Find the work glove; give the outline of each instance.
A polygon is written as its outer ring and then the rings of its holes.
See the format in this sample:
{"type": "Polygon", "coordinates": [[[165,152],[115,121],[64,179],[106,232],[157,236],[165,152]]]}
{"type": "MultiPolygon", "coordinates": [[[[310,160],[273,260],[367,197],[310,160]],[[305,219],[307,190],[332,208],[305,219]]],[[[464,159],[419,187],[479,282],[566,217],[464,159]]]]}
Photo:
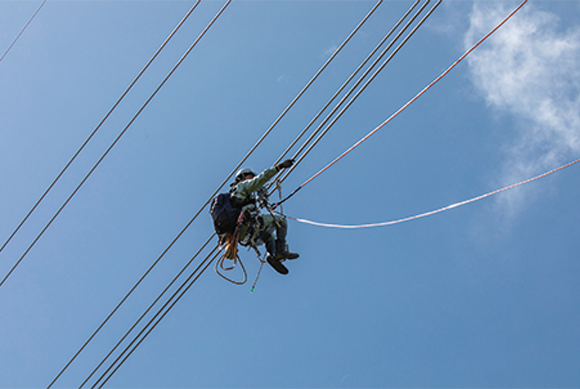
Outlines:
{"type": "Polygon", "coordinates": [[[294,160],[290,159],[286,160],[275,166],[278,171],[281,171],[283,169],[291,167],[294,163],[294,160]]]}

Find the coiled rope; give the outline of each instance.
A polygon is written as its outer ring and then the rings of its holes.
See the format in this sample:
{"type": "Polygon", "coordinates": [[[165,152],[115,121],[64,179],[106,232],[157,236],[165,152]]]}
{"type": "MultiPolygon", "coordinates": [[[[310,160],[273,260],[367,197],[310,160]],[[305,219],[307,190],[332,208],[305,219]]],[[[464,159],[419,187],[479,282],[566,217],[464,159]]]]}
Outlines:
{"type": "Polygon", "coordinates": [[[452,204],[435,210],[400,219],[384,222],[367,224],[351,225],[333,224],[316,222],[304,219],[295,218],[286,215],[287,218],[298,222],[321,227],[347,229],[357,229],[379,227],[389,226],[429,216],[456,208],[510,190],[524,185],[540,179],[576,164],[580,162],[580,158],[564,165],[523,181],[501,188],[473,198],[452,204]]]}
{"type": "Polygon", "coordinates": [[[238,254],[238,238],[239,228],[242,223],[244,217],[245,211],[242,211],[239,216],[236,223],[236,227],[233,233],[229,233],[225,236],[223,245],[220,245],[219,249],[224,252],[215,263],[215,272],[221,277],[233,284],[238,285],[243,285],[247,280],[247,274],[244,266],[238,254]],[[243,275],[243,281],[236,281],[228,277],[219,270],[221,269],[224,271],[231,271],[236,268],[239,262],[243,275]],[[233,261],[231,266],[226,266],[225,263],[227,259],[233,261]]]}

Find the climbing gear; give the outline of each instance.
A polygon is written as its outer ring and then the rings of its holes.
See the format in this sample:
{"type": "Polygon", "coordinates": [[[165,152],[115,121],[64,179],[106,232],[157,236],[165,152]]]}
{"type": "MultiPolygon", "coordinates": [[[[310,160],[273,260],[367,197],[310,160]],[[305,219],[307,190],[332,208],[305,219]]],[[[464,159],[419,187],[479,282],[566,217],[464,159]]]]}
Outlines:
{"type": "Polygon", "coordinates": [[[261,269],[262,271],[263,266],[266,262],[261,257],[261,255],[257,248],[254,248],[256,252],[258,260],[260,261],[260,266],[257,273],[256,277],[252,286],[250,292],[253,292],[254,291],[259,278],[261,274],[261,269]]]}
{"type": "MultiPolygon", "coordinates": [[[[252,288],[253,292],[264,263],[268,263],[279,273],[285,275],[289,273],[288,269],[282,264],[283,261],[299,258],[298,254],[289,252],[285,239],[286,224],[285,220],[275,216],[269,201],[267,189],[262,188],[256,192],[256,197],[248,198],[240,208],[233,205],[231,193],[218,195],[214,200],[210,212],[215,220],[220,221],[218,215],[230,212],[229,216],[221,216],[228,221],[216,222],[216,230],[226,224],[229,232],[220,235],[220,249],[223,253],[215,265],[215,271],[219,276],[236,285],[243,285],[247,280],[247,274],[243,264],[238,255],[238,245],[254,249],[260,262],[260,267],[252,288]],[[236,281],[223,273],[235,269],[239,262],[243,276],[243,281],[236,281]],[[267,253],[264,261],[257,247],[265,243],[267,253]],[[265,208],[270,214],[260,215],[259,208],[265,208]],[[256,207],[243,208],[243,205],[254,203],[256,207]],[[232,218],[237,212],[237,216],[232,223],[232,218]],[[232,261],[230,265],[225,264],[227,260],[232,261]],[[275,237],[273,231],[277,231],[275,237]]],[[[281,187],[278,181],[277,186],[281,198],[281,187]]],[[[239,172],[242,177],[244,172],[239,172]]]]}
{"type": "Polygon", "coordinates": [[[238,229],[244,217],[245,212],[241,212],[237,218],[235,227],[233,233],[227,233],[220,241],[219,249],[225,251],[215,263],[215,271],[219,276],[236,285],[243,285],[247,280],[247,274],[242,262],[238,254],[238,229]],[[220,268],[224,271],[232,271],[237,265],[239,262],[243,275],[243,281],[236,281],[226,276],[220,272],[220,268]],[[234,261],[232,265],[227,267],[225,265],[226,260],[234,261]]]}
{"type": "MultiPolygon", "coordinates": [[[[236,285],[243,285],[247,280],[247,274],[244,266],[238,254],[238,244],[255,250],[262,265],[266,262],[261,259],[257,247],[267,242],[272,239],[272,235],[277,225],[276,219],[274,218],[275,223],[272,223],[266,227],[264,221],[257,208],[253,209],[244,209],[233,206],[231,199],[231,193],[218,195],[214,200],[211,211],[212,217],[216,216],[214,220],[219,219],[218,215],[222,214],[222,224],[216,223],[216,232],[219,226],[227,225],[230,231],[221,235],[219,243],[221,248],[224,252],[215,265],[215,271],[219,276],[236,285]],[[239,261],[243,276],[243,281],[238,281],[234,280],[222,273],[235,269],[239,261]],[[234,261],[230,266],[225,266],[226,260],[234,261]],[[237,215],[232,224],[232,218],[237,210],[237,215]]],[[[265,208],[268,200],[260,197],[265,196],[265,192],[262,191],[259,195],[258,204],[263,204],[265,208]]],[[[280,264],[274,268],[283,274],[288,274],[284,272],[285,267],[280,264]]],[[[256,199],[251,198],[244,202],[244,204],[257,203],[256,199]]],[[[253,286],[254,289],[259,273],[253,286]]]]}
{"type": "MultiPolygon", "coordinates": [[[[281,243],[278,235],[276,238],[275,247],[272,247],[267,250],[270,255],[273,255],[274,260],[284,260],[289,259],[291,260],[299,258],[299,254],[289,252],[287,244],[281,243]]],[[[270,204],[266,189],[262,187],[262,190],[258,191],[258,202],[262,208],[266,208],[272,218],[278,232],[287,227],[283,228],[278,219],[274,214],[274,210],[270,204]]],[[[281,198],[281,186],[279,182],[280,181],[276,181],[276,186],[279,192],[281,198]]],[[[267,242],[267,240],[262,238],[263,242],[267,242]]]]}

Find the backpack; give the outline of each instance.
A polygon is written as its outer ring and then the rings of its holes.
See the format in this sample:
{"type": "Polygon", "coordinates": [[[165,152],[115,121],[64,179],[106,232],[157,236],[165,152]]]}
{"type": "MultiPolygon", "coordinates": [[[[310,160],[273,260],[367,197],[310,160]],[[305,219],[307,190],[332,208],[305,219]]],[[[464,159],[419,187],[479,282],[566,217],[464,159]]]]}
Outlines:
{"type": "Polygon", "coordinates": [[[213,220],[215,232],[219,235],[227,233],[234,233],[239,215],[241,211],[241,207],[235,207],[231,201],[231,193],[221,193],[214,198],[211,203],[210,213],[213,220]]]}

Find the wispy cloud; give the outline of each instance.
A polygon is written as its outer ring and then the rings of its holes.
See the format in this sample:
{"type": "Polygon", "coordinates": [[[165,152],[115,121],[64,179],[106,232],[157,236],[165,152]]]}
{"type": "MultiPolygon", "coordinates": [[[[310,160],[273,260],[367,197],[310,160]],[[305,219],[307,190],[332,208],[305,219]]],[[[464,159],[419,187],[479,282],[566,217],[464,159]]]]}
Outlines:
{"type": "MultiPolygon", "coordinates": [[[[474,84],[490,107],[515,116],[521,128],[519,135],[509,147],[504,182],[511,182],[555,165],[580,154],[580,28],[563,29],[557,16],[528,4],[523,10],[505,25],[483,46],[468,59],[471,76],[474,84]]],[[[470,18],[470,26],[464,40],[466,47],[470,46],[510,12],[512,4],[492,2],[475,2],[470,18]]]]}
{"type": "Polygon", "coordinates": [[[275,81],[285,86],[287,86],[289,81],[289,77],[285,74],[281,74],[275,81]]]}
{"type": "Polygon", "coordinates": [[[325,57],[332,55],[338,48],[338,45],[337,45],[333,43],[332,46],[331,46],[322,53],[322,56],[325,57]]]}

